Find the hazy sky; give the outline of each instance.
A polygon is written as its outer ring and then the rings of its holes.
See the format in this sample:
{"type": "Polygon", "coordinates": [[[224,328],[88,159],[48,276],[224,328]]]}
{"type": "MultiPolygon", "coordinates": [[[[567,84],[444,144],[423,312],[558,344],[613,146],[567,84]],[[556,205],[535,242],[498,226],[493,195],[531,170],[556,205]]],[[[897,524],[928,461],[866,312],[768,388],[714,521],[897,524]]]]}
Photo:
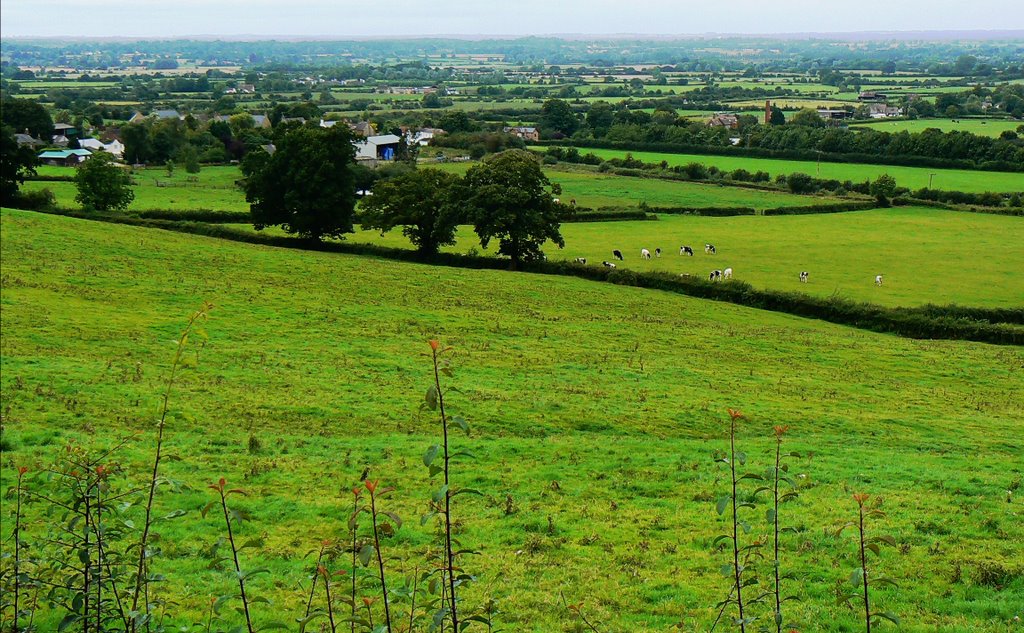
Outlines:
{"type": "Polygon", "coordinates": [[[4,36],[125,36],[170,37],[188,35],[219,35],[362,36],[459,34],[517,35],[638,33],[643,34],[752,33],[1024,29],[1024,0],[1011,0],[698,0],[511,0],[499,3],[488,0],[364,0],[357,2],[342,0],[1,0],[0,5],[0,33],[4,36]]]}

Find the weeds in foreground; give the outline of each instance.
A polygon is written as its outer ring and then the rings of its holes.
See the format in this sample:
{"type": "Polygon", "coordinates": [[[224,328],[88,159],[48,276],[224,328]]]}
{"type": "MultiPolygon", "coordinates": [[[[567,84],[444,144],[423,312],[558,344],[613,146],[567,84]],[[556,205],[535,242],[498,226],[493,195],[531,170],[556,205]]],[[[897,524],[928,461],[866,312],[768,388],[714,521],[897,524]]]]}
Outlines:
{"type": "Polygon", "coordinates": [[[884,619],[899,625],[899,618],[889,612],[871,611],[869,586],[885,584],[892,586],[898,586],[895,582],[881,575],[874,577],[869,575],[867,552],[880,556],[881,545],[896,546],[895,538],[887,535],[866,536],[866,518],[882,518],[886,515],[877,507],[865,507],[870,495],[863,493],[857,493],[852,496],[858,505],[858,521],[844,524],[837,530],[837,535],[850,526],[858,529],[859,565],[852,573],[849,579],[851,590],[838,596],[839,603],[844,603],[852,607],[855,600],[863,600],[865,631],[870,633],[874,624],[884,619]]]}
{"type": "MultiPolygon", "coordinates": [[[[781,573],[780,547],[780,518],[779,510],[781,504],[796,498],[798,494],[796,481],[789,475],[789,466],[782,461],[783,456],[792,457],[801,457],[797,452],[782,453],[782,447],[783,437],[788,430],[789,426],[773,426],[776,441],[775,460],[774,467],[771,471],[772,483],[773,507],[767,511],[767,518],[773,529],[773,566],[774,576],[773,595],[775,604],[774,619],[777,633],[781,633],[783,624],[782,601],[799,599],[793,595],[783,597],[781,589],[781,579],[789,575],[781,573]],[[788,486],[789,490],[781,491],[780,483],[788,486]]],[[[782,527],[781,531],[787,531],[796,532],[792,527],[782,527]]]]}

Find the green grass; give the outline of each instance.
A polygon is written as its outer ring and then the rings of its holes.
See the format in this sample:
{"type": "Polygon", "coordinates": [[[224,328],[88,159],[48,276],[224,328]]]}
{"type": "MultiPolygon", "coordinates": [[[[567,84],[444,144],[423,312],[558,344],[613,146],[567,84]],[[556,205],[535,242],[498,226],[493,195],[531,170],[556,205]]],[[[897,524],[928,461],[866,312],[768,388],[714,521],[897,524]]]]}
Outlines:
{"type": "MultiPolygon", "coordinates": [[[[234,184],[241,176],[240,170],[233,166],[208,166],[202,168],[199,174],[189,174],[179,167],[170,178],[164,168],[152,168],[133,171],[135,197],[129,209],[134,210],[163,209],[204,209],[234,211],[248,211],[249,207],[241,189],[234,184]]],[[[31,181],[24,184],[25,191],[49,189],[55,194],[59,206],[78,208],[75,198],[77,191],[74,183],[65,181],[31,181]]],[[[45,166],[39,169],[39,175],[74,175],[74,168],[45,166]]]]}
{"type": "MultiPolygon", "coordinates": [[[[930,174],[935,174],[932,180],[932,187],[936,189],[975,192],[995,191],[1000,192],[1024,191],[1024,174],[1018,173],[863,164],[786,160],[761,158],[646,152],[629,152],[625,150],[580,148],[581,153],[593,153],[603,158],[623,157],[628,153],[645,162],[657,163],[664,160],[671,166],[695,162],[716,166],[723,170],[746,169],[751,172],[762,170],[767,172],[772,176],[800,172],[826,179],[850,180],[860,182],[877,178],[880,174],[887,173],[896,179],[898,185],[914,189],[928,187],[930,174]]],[[[533,147],[540,151],[544,151],[544,147],[533,147]]]]}
{"type": "MultiPolygon", "coordinates": [[[[492,594],[500,601],[502,629],[532,632],[574,630],[558,596],[561,590],[607,630],[663,631],[681,620],[687,630],[707,629],[727,588],[711,539],[727,528],[712,507],[726,485],[711,453],[724,447],[724,407],[738,407],[753,417],[740,430],[752,471],[767,467],[771,424],[791,424],[789,448],[803,452],[792,472],[807,474],[802,498],[784,509],[783,521],[801,532],[784,538],[785,566],[797,575],[787,586],[803,600],[788,604],[788,623],[801,630],[856,631],[858,613],[834,605],[833,590],[853,566],[853,542],[826,529],[853,517],[852,491],[872,492],[890,516],[871,527],[894,535],[900,548],[884,550],[878,567],[902,586],[875,591],[876,604],[902,617],[902,631],[1004,631],[1024,603],[1024,543],[1019,490],[1007,504],[1006,492],[1022,480],[1020,350],[968,343],[915,341],[659,292],[508,272],[441,269],[374,259],[249,246],[184,235],[5,210],[2,214],[2,390],[4,406],[4,489],[16,464],[39,470],[71,440],[99,449],[136,430],[141,434],[115,456],[135,483],[146,466],[154,418],[177,332],[201,299],[215,303],[203,349],[192,348],[175,390],[167,450],[183,460],[165,463],[165,473],[188,487],[158,494],[157,513],[188,510],[186,517],[159,526],[163,553],[152,565],[169,579],[158,590],[180,603],[171,623],[198,622],[210,596],[231,592],[233,579],[205,556],[223,528],[197,511],[211,496],[205,485],[223,475],[250,493],[236,502],[252,518],[237,529],[242,539],[264,534],[267,546],[245,553],[243,565],[272,570],[251,580],[249,590],[275,601],[255,608],[257,621],[290,620],[304,608],[307,553],[323,538],[345,538],[349,488],[363,468],[399,488],[390,504],[407,520],[396,537],[384,539],[391,569],[410,568],[435,537],[417,521],[430,487],[419,458],[438,432],[432,419],[417,412],[429,375],[425,339],[436,335],[457,348],[450,409],[467,417],[474,434],[453,440],[478,456],[455,469],[456,482],[482,490],[483,497],[460,497],[461,541],[483,553],[464,562],[482,581],[462,594],[468,608],[492,594]],[[984,568],[1006,569],[1008,585],[982,585],[984,568]],[[251,431],[264,446],[252,456],[245,447],[251,431]],[[506,496],[512,496],[515,512],[505,516],[506,496]]],[[[40,630],[52,630],[62,615],[46,609],[35,618],[40,630]]],[[[27,538],[37,538],[44,525],[34,504],[27,538]]],[[[766,530],[759,510],[748,514],[756,535],[766,530]]]]}
{"type": "MultiPolygon", "coordinates": [[[[1022,121],[991,119],[957,119],[956,123],[951,119],[919,119],[903,121],[887,121],[883,120],[868,124],[860,124],[851,127],[862,127],[890,133],[905,131],[912,133],[918,133],[930,128],[937,128],[945,132],[959,131],[966,132],[982,136],[997,137],[1005,130],[1015,131],[1024,124],[1022,121]]],[[[1024,190],[1024,183],[1020,186],[1024,190]]]]}
{"type": "MultiPolygon", "coordinates": [[[[721,218],[661,215],[659,220],[564,224],[562,230],[567,245],[561,250],[551,244],[545,249],[549,259],[587,258],[591,266],[612,259],[612,250],[621,250],[627,260],[616,265],[638,271],[661,271],[705,277],[711,270],[732,267],[736,278],[760,288],[802,292],[822,296],[833,295],[890,306],[914,306],[929,303],[1010,307],[1024,304],[1024,281],[1018,272],[1024,269],[1024,223],[1018,218],[905,207],[846,213],[796,216],[748,216],[721,218]],[[663,249],[663,257],[642,260],[639,249],[663,249]],[[695,257],[677,255],[682,244],[694,247],[695,257]],[[704,243],[713,243],[718,250],[715,256],[703,254],[704,243]],[[800,271],[810,272],[809,283],[798,282],[800,271]],[[883,274],[883,287],[873,285],[876,274],[883,274]]],[[[412,248],[398,230],[383,236],[368,230],[349,236],[349,240],[412,248]]],[[[471,227],[462,227],[452,253],[480,247],[471,227]]]]}

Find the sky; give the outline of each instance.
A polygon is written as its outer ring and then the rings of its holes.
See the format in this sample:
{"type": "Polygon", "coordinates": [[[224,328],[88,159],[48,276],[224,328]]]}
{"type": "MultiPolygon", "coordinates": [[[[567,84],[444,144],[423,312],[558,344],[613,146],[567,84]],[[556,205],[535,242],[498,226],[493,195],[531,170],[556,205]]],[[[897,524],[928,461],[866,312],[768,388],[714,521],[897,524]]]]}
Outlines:
{"type": "Polygon", "coordinates": [[[0,32],[2,36],[140,37],[225,36],[358,37],[452,35],[633,34],[670,35],[717,33],[769,33],[1024,29],[1024,0],[1011,0],[765,0],[515,0],[497,3],[490,0],[203,0],[1,0],[0,5],[0,32]]]}

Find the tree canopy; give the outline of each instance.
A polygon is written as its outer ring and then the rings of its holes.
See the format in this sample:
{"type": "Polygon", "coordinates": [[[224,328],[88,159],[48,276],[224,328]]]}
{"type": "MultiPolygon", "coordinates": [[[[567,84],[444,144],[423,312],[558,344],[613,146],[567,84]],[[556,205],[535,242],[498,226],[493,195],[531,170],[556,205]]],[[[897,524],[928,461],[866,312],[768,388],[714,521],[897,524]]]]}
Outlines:
{"type": "Polygon", "coordinates": [[[82,163],[76,170],[75,179],[77,190],[76,201],[87,209],[98,211],[125,210],[134,199],[129,172],[115,164],[112,156],[103,152],[96,152],[82,163]]]}
{"type": "Polygon", "coordinates": [[[11,127],[15,133],[23,133],[27,130],[30,135],[48,143],[53,135],[53,121],[47,109],[42,105],[34,101],[26,99],[4,99],[0,105],[0,111],[3,124],[11,127]]]}
{"type": "Polygon", "coordinates": [[[35,173],[35,167],[38,161],[34,152],[31,148],[19,146],[14,137],[14,130],[4,124],[0,130],[0,201],[4,204],[10,204],[16,197],[20,186],[24,181],[26,177],[35,173]]]}
{"type": "Polygon", "coordinates": [[[455,234],[462,215],[454,194],[460,178],[453,174],[436,169],[421,169],[376,183],[373,189],[373,195],[364,199],[361,205],[360,222],[362,227],[387,232],[398,226],[403,226],[403,233],[420,252],[427,255],[436,254],[440,247],[455,243],[455,234]]]}
{"type": "Polygon", "coordinates": [[[463,181],[463,190],[460,194],[483,246],[487,247],[491,239],[498,239],[500,243],[498,252],[511,258],[513,268],[521,261],[529,261],[543,258],[541,246],[549,239],[560,247],[564,247],[564,240],[560,232],[560,222],[566,212],[566,207],[554,201],[553,196],[560,193],[559,185],[551,183],[543,173],[539,162],[531,153],[521,150],[509,150],[492,156],[479,165],[469,169],[463,181]]]}
{"type": "Polygon", "coordinates": [[[255,228],[261,230],[268,226],[281,226],[286,232],[317,240],[327,237],[338,237],[353,231],[353,218],[356,201],[355,154],[351,134],[346,125],[339,125],[329,128],[306,126],[291,130],[281,138],[272,156],[262,151],[250,151],[241,165],[246,178],[245,190],[255,228]]]}
{"type": "Polygon", "coordinates": [[[558,99],[548,99],[542,106],[539,124],[543,132],[547,135],[559,134],[569,136],[579,129],[580,121],[568,102],[558,99]]]}

